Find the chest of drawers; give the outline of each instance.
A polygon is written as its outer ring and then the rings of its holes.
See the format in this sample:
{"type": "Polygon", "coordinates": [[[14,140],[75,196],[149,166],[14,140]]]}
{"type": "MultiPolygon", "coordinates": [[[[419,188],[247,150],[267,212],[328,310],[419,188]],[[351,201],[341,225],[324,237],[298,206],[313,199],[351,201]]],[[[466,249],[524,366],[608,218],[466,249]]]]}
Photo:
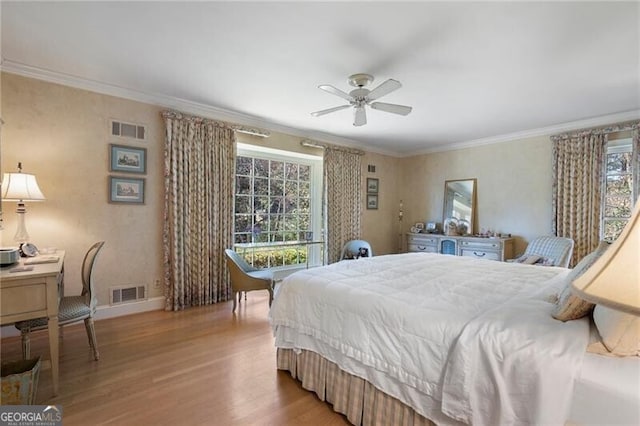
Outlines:
{"type": "Polygon", "coordinates": [[[464,256],[497,261],[502,261],[513,258],[514,244],[514,238],[491,238],[456,236],[450,236],[431,234],[417,234],[411,233],[407,235],[407,248],[409,252],[424,252],[454,254],[460,256],[464,256]]]}

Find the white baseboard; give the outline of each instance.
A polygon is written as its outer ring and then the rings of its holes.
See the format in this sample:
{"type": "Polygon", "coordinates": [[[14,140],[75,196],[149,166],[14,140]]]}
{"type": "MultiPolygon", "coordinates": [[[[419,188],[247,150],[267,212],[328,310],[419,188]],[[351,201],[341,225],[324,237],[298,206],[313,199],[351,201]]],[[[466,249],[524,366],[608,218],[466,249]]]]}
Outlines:
{"type": "MultiPolygon", "coordinates": [[[[164,309],[165,303],[165,298],[161,296],[149,299],[141,301],[116,305],[106,305],[98,306],[96,310],[96,315],[94,316],[94,320],[99,321],[99,320],[140,313],[155,310],[159,310],[164,309]]],[[[20,335],[20,331],[12,325],[8,325],[0,327],[0,338],[12,337],[20,335]]]]}

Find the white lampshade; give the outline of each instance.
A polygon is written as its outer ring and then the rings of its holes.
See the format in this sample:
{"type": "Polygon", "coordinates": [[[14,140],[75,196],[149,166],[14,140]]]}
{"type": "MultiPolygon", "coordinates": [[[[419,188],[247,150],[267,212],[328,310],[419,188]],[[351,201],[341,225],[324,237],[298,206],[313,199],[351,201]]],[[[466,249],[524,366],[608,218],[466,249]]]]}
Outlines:
{"type": "Polygon", "coordinates": [[[23,173],[4,173],[2,183],[1,198],[6,201],[13,201],[17,202],[26,201],[39,201],[46,200],[38,185],[34,175],[23,173]]]}
{"type": "Polygon", "coordinates": [[[640,202],[636,202],[635,208],[629,221],[619,237],[595,263],[581,276],[572,283],[574,292],[581,298],[590,302],[604,305],[608,307],[640,316],[640,202]]]}

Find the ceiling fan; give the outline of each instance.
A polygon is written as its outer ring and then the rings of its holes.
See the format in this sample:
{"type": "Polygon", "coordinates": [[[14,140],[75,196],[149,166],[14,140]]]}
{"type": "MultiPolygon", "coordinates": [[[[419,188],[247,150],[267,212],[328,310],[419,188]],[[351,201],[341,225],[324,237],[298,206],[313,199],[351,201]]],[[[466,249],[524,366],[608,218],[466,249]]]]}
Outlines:
{"type": "Polygon", "coordinates": [[[347,100],[349,104],[318,111],[310,113],[312,116],[317,117],[351,107],[354,107],[354,126],[361,126],[367,123],[365,107],[367,105],[374,109],[406,116],[411,112],[412,107],[402,105],[379,102],[372,102],[375,100],[402,87],[399,81],[392,79],[388,79],[372,90],[364,88],[374,80],[374,77],[368,74],[360,73],[351,75],[348,79],[349,83],[357,88],[348,93],[329,85],[320,85],[318,88],[347,100]]]}

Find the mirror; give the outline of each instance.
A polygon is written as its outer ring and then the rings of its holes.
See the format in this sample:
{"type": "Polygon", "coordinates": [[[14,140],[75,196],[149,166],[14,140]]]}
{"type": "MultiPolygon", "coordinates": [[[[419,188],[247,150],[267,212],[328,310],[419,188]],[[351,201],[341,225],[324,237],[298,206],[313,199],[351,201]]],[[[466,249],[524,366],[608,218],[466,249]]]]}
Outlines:
{"type": "Polygon", "coordinates": [[[463,229],[462,234],[474,234],[475,229],[476,211],[476,179],[454,180],[449,180],[445,181],[445,186],[443,208],[443,228],[449,218],[454,218],[459,222],[464,219],[469,225],[465,233],[463,229]]]}

